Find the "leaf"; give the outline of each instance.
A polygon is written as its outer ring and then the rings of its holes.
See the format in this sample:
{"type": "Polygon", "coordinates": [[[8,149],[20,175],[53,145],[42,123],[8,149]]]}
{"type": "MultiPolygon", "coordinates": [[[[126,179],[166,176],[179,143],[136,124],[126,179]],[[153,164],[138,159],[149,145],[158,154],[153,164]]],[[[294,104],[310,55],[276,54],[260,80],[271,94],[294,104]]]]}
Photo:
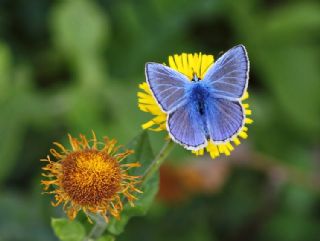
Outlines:
{"type": "MultiPolygon", "coordinates": [[[[158,191],[159,179],[158,173],[157,173],[145,182],[140,188],[143,192],[142,194],[138,194],[134,195],[139,199],[134,203],[135,207],[131,207],[128,203],[126,203],[122,212],[120,220],[116,220],[115,218],[111,218],[110,222],[107,229],[111,233],[115,235],[119,235],[124,229],[131,217],[136,216],[142,216],[146,214],[154,199],[158,191]]],[[[154,158],[148,135],[146,131],[144,131],[131,142],[127,147],[131,149],[135,150],[135,154],[134,154],[125,161],[130,162],[135,162],[139,161],[142,166],[134,170],[129,174],[138,175],[142,175],[147,169],[150,165],[154,158]]]]}
{"type": "Polygon", "coordinates": [[[141,167],[131,169],[130,172],[131,175],[143,175],[150,165],[154,158],[154,154],[150,143],[149,136],[147,131],[142,131],[139,135],[134,138],[126,147],[128,149],[134,150],[134,154],[129,156],[124,162],[127,163],[139,162],[141,165],[141,167]]]}
{"type": "Polygon", "coordinates": [[[72,221],[62,218],[52,218],[51,221],[51,225],[54,231],[54,232],[59,239],[63,241],[82,241],[86,235],[85,230],[85,229],[80,222],[76,221],[72,221]]]}

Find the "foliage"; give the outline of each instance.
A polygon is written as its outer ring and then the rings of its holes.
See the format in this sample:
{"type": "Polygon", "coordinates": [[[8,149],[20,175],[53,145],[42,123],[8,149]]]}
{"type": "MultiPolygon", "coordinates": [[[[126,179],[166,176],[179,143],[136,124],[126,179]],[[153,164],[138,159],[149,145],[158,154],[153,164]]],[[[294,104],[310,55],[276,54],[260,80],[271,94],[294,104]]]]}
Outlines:
{"type": "Polygon", "coordinates": [[[71,221],[64,219],[57,219],[53,218],[51,221],[51,224],[57,237],[59,237],[60,240],[65,241],[80,241],[84,239],[85,235],[85,230],[83,226],[77,221],[71,221]]]}

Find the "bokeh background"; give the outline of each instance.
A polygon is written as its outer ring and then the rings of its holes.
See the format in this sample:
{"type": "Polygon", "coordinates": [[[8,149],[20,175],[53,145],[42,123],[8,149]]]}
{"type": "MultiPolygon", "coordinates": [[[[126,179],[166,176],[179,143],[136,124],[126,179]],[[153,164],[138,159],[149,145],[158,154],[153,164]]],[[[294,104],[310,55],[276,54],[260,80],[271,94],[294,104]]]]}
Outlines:
{"type": "MultiPolygon", "coordinates": [[[[139,83],[144,81],[144,63],[148,61],[166,62],[168,55],[184,52],[203,52],[217,56],[237,44],[243,43],[247,48],[251,62],[249,92],[254,121],[249,130],[249,137],[230,157],[211,160],[207,157],[197,158],[177,146],[161,170],[161,185],[158,197],[147,216],[134,218],[129,223],[126,230],[117,240],[122,241],[164,240],[169,241],[231,241],[235,240],[256,241],[311,241],[320,240],[320,1],[278,0],[204,0],[194,1],[90,0],[64,1],[42,0],[1,0],[0,5],[0,233],[0,241],[24,241],[57,240],[50,226],[50,217],[63,217],[62,209],[50,207],[50,198],[41,194],[40,180],[41,166],[39,159],[46,156],[54,140],[67,144],[66,134],[90,133],[94,129],[99,137],[106,135],[115,137],[125,144],[141,130],[140,125],[152,117],[138,110],[136,95],[139,83]]],[[[164,134],[150,133],[155,154],[163,143],[164,134]]]]}

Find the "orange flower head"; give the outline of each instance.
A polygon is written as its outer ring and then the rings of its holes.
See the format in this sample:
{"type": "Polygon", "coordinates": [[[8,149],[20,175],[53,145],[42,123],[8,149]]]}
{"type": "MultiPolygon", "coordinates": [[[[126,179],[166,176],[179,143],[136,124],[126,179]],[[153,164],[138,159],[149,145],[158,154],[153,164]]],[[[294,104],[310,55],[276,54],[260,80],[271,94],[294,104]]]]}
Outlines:
{"type": "Polygon", "coordinates": [[[123,208],[121,199],[121,195],[127,198],[131,206],[136,198],[131,192],[142,192],[135,187],[140,181],[140,176],[132,176],[128,174],[128,169],[135,167],[139,167],[140,163],[132,163],[122,164],[121,161],[134,152],[128,149],[122,153],[117,153],[119,146],[116,146],[116,140],[111,140],[104,138],[104,143],[98,143],[95,135],[93,132],[93,139],[89,142],[85,136],[81,135],[79,140],[69,135],[69,141],[73,150],[69,150],[59,143],[54,143],[60,150],[51,149],[50,152],[57,160],[53,162],[49,156],[41,161],[48,162],[42,169],[46,172],[42,174],[46,179],[41,181],[44,186],[45,193],[54,194],[55,202],[51,202],[54,207],[63,204],[64,209],[70,219],[73,220],[81,209],[88,217],[88,213],[95,213],[100,214],[108,223],[108,216],[112,215],[116,218],[120,219],[120,213],[123,208]],[[103,144],[101,148],[97,148],[99,144],[103,144]]]}

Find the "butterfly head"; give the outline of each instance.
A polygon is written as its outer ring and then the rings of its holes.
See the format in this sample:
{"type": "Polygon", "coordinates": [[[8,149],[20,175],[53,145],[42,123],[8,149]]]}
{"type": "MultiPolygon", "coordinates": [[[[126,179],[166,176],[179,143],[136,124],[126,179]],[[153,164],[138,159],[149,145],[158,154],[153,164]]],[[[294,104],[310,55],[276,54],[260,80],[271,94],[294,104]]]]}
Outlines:
{"type": "Polygon", "coordinates": [[[197,82],[201,80],[202,79],[198,77],[196,72],[192,67],[192,71],[193,75],[192,74],[193,78],[190,80],[193,82],[197,82]]]}
{"type": "Polygon", "coordinates": [[[202,79],[198,77],[196,73],[193,73],[193,77],[192,80],[193,82],[197,82],[201,80],[202,79]]]}

